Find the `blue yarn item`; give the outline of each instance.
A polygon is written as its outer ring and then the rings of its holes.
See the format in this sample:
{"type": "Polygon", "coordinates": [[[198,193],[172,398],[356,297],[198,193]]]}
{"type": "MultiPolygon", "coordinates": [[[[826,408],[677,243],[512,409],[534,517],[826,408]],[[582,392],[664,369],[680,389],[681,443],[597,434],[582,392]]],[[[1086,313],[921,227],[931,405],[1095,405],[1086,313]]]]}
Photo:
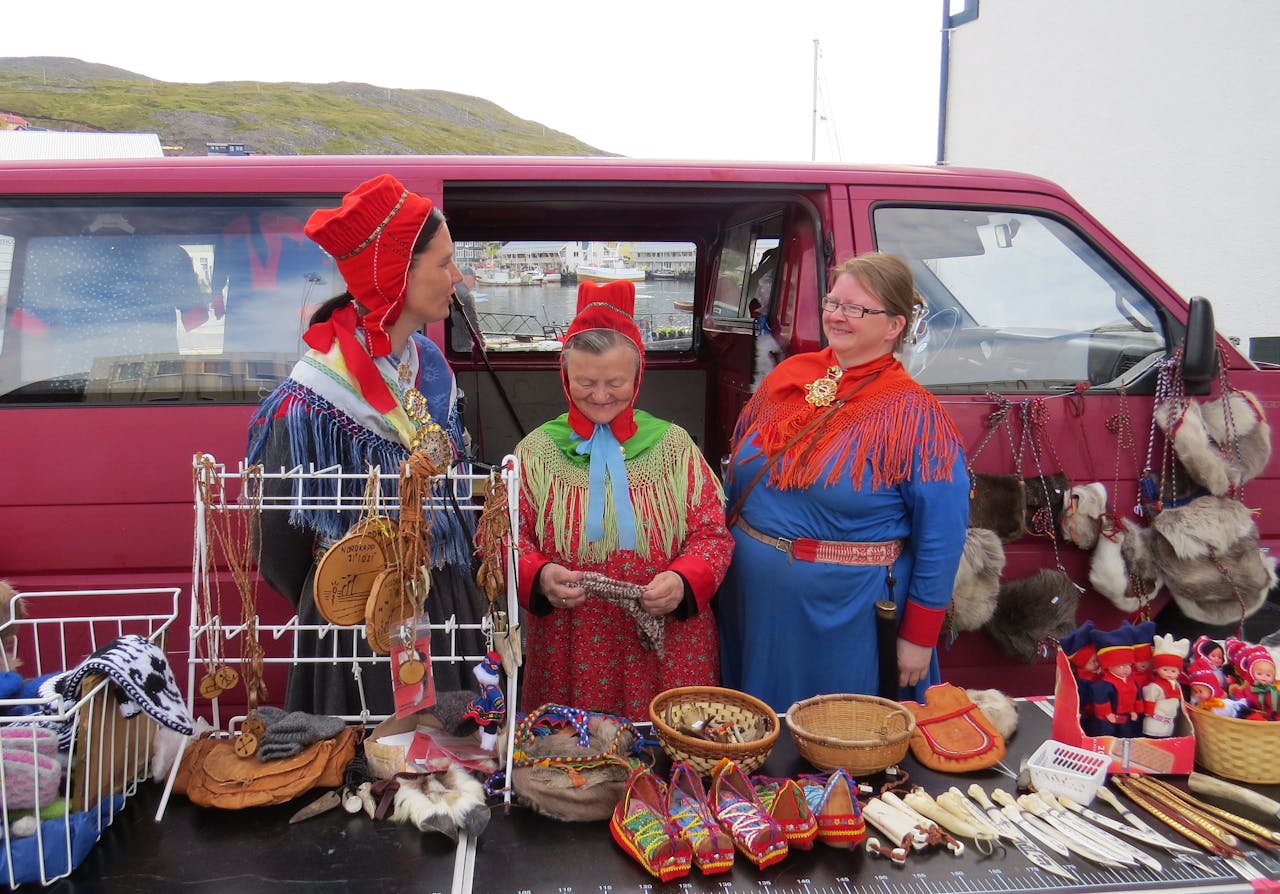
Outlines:
{"type": "Polygon", "coordinates": [[[604,538],[604,520],[605,486],[612,486],[620,547],[634,551],[636,542],[636,532],[634,510],[630,496],[623,449],[608,425],[598,422],[590,440],[582,440],[575,449],[578,455],[590,455],[588,502],[586,532],[588,541],[598,541],[604,538]]]}

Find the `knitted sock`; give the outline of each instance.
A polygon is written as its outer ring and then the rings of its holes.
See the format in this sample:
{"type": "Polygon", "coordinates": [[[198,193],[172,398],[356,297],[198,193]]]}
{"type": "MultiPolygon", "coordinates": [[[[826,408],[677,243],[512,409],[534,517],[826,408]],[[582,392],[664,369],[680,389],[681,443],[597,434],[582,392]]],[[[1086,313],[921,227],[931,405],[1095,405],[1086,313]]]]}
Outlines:
{"type": "Polygon", "coordinates": [[[260,708],[257,716],[263,723],[265,728],[258,745],[257,756],[260,761],[267,761],[291,756],[299,753],[313,743],[334,737],[340,733],[346,724],[341,718],[327,715],[316,715],[301,711],[284,712],[277,708],[260,708]]]}

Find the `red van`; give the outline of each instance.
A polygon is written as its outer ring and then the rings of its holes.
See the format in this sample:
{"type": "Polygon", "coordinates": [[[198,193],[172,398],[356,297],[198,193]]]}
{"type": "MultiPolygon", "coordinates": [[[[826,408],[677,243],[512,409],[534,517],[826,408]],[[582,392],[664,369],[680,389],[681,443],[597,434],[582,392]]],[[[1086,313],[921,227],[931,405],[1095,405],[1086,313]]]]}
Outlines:
{"type": "MultiPolygon", "coordinates": [[[[1182,345],[1179,379],[1192,393],[1214,387],[1219,355],[1234,387],[1253,392],[1268,411],[1280,400],[1276,371],[1257,367],[1214,331],[1208,303],[1183,300],[1056,185],[1028,175],[953,168],[880,168],[809,164],[659,162],[609,158],[349,157],[245,158],[0,163],[0,575],[22,590],[192,586],[192,455],[207,452],[234,469],[253,408],[295,362],[309,308],[344,289],[331,260],[301,234],[307,216],[375,173],[388,171],[444,207],[460,261],[475,273],[475,320],[487,349],[475,349],[459,315],[428,333],[445,348],[465,395],[464,413],[479,459],[497,461],[528,430],[564,410],[555,354],[579,278],[634,277],[649,359],[639,405],[690,430],[714,465],[725,453],[735,419],[757,380],[779,356],[821,346],[819,303],[829,268],[851,255],[879,248],[907,258],[930,309],[926,332],[903,356],[908,368],[944,401],[964,436],[973,471],[1107,486],[1117,511],[1132,516],[1140,473],[1160,461],[1150,423],[1161,366],[1182,345]]],[[[978,632],[962,635],[940,654],[949,681],[1025,694],[1051,691],[1053,663],[1023,664],[978,632]]],[[[1088,590],[1088,554],[1043,530],[1007,543],[1005,580],[1059,567],[1088,590]]],[[[1280,475],[1274,462],[1248,486],[1250,506],[1273,505],[1280,475]]],[[[1119,613],[1087,591],[1080,612],[1103,622],[1119,613]]],[[[1280,537],[1280,521],[1265,511],[1258,520],[1264,548],[1280,537]]],[[[263,614],[284,613],[285,601],[263,592],[263,614]]]]}

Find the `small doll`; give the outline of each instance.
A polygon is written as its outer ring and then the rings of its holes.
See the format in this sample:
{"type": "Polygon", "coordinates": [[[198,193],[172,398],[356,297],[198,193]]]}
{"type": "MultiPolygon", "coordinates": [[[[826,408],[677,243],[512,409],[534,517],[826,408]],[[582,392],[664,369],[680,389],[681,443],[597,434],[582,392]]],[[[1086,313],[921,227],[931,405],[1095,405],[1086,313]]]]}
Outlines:
{"type": "Polygon", "coordinates": [[[1227,654],[1242,681],[1230,687],[1229,693],[1244,702],[1249,710],[1248,719],[1267,720],[1280,719],[1280,688],[1276,684],[1276,670],[1274,658],[1265,646],[1248,644],[1232,638],[1227,641],[1227,654]]]}
{"type": "Polygon", "coordinates": [[[1131,630],[1123,627],[1113,631],[1094,631],[1093,639],[1097,649],[1097,658],[1103,672],[1094,689],[1094,711],[1105,734],[1129,738],[1141,735],[1140,695],[1132,678],[1133,650],[1131,630]]]}
{"type": "Polygon", "coordinates": [[[472,671],[482,688],[481,693],[472,700],[463,716],[476,722],[481,732],[481,747],[489,751],[496,750],[497,734],[505,719],[505,700],[502,692],[498,685],[500,680],[501,656],[495,651],[489,651],[484,659],[472,671]]]}
{"type": "Polygon", "coordinates": [[[1221,716],[1234,718],[1239,715],[1244,702],[1226,698],[1226,694],[1218,682],[1218,676],[1214,667],[1206,660],[1196,659],[1187,670],[1186,677],[1191,704],[1221,716]]]}
{"type": "Polygon", "coordinates": [[[1101,671],[1092,637],[1094,626],[1091,620],[1087,621],[1060,639],[1059,645],[1070,664],[1075,677],[1079,700],[1081,730],[1087,735],[1094,736],[1106,734],[1094,712],[1094,685],[1100,678],[1101,671]]]}
{"type": "Polygon", "coordinates": [[[1155,634],[1156,625],[1154,621],[1147,620],[1131,626],[1131,633],[1133,640],[1134,652],[1133,679],[1140,693],[1153,678],[1153,638],[1155,634]]]}
{"type": "Polygon", "coordinates": [[[1190,658],[1192,663],[1205,666],[1214,673],[1217,678],[1219,687],[1225,692],[1228,684],[1225,668],[1226,662],[1226,654],[1222,644],[1202,634],[1193,643],[1190,658]]]}
{"type": "Polygon", "coordinates": [[[1179,682],[1185,660],[1190,650],[1190,641],[1157,634],[1153,637],[1152,678],[1142,689],[1142,698],[1145,710],[1143,720],[1142,731],[1145,736],[1162,738],[1172,736],[1182,705],[1182,692],[1179,682]]]}

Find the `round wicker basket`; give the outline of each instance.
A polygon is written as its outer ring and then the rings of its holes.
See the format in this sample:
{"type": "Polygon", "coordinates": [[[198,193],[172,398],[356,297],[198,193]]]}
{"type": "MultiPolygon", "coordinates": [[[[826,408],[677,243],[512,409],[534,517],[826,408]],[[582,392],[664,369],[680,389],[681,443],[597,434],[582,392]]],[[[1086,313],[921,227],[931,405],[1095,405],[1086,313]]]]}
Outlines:
{"type": "Polygon", "coordinates": [[[706,777],[722,758],[730,758],[746,773],[753,773],[764,763],[775,744],[781,727],[778,715],[763,701],[740,691],[718,687],[691,686],[669,689],[653,697],[649,707],[649,714],[658,738],[664,750],[673,761],[686,761],[694,771],[706,777]],[[676,728],[681,716],[698,716],[754,731],[761,731],[759,738],[740,743],[719,743],[687,735],[676,728]]]}
{"type": "Polygon", "coordinates": [[[1196,735],[1196,762],[1218,776],[1253,784],[1280,784],[1280,722],[1258,722],[1221,716],[1188,703],[1186,710],[1196,735]]]}
{"type": "Polygon", "coordinates": [[[827,694],[805,699],[792,705],[785,716],[798,752],[819,770],[843,769],[856,777],[878,772],[901,761],[907,752],[916,724],[914,716],[898,702],[875,696],[852,694],[827,694]]]}

